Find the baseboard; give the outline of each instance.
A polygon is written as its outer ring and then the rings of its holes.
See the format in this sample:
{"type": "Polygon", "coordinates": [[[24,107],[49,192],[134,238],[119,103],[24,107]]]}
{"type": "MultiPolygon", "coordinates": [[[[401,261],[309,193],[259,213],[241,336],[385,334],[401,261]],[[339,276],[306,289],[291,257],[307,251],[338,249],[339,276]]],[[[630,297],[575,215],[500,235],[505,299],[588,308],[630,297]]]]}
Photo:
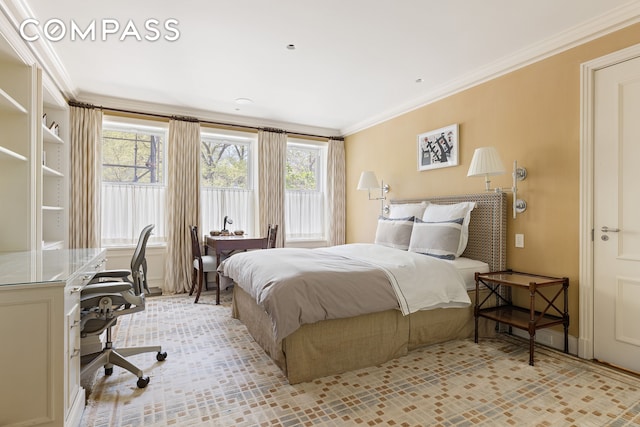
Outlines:
{"type": "Polygon", "coordinates": [[[146,296],[153,297],[162,295],[162,289],[159,287],[149,287],[149,293],[146,294],[146,296]]]}
{"type": "MultiPolygon", "coordinates": [[[[564,352],[564,333],[550,329],[542,329],[537,331],[536,330],[535,342],[564,352]]],[[[578,355],[578,342],[577,337],[570,335],[569,334],[568,339],[569,354],[578,355]]],[[[513,335],[527,339],[529,339],[529,335],[527,331],[515,328],[513,328],[512,333],[513,335]]]]}
{"type": "Polygon", "coordinates": [[[67,426],[81,426],[82,417],[86,402],[86,396],[84,388],[80,387],[78,392],[74,398],[66,417],[64,425],[67,426]]]}

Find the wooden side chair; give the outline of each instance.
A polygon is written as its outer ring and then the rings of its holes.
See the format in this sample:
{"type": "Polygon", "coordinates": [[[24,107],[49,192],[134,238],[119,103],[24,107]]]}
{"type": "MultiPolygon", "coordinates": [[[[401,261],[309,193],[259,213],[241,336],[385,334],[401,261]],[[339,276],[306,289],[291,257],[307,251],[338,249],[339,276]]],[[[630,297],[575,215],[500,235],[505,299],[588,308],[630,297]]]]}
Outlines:
{"type": "MultiPolygon", "coordinates": [[[[190,226],[192,249],[192,261],[193,265],[192,276],[192,283],[189,295],[192,295],[194,291],[197,287],[196,297],[193,303],[197,303],[201,294],[204,280],[205,286],[207,288],[207,273],[212,272],[216,272],[217,266],[217,261],[215,256],[207,255],[202,255],[202,253],[197,226],[190,226]]],[[[220,297],[220,291],[219,286],[216,286],[216,304],[219,305],[220,297]]]]}
{"type": "Polygon", "coordinates": [[[276,225],[268,224],[267,239],[266,245],[266,249],[273,248],[277,247],[276,246],[276,240],[278,228],[278,227],[277,223],[276,225]]]}

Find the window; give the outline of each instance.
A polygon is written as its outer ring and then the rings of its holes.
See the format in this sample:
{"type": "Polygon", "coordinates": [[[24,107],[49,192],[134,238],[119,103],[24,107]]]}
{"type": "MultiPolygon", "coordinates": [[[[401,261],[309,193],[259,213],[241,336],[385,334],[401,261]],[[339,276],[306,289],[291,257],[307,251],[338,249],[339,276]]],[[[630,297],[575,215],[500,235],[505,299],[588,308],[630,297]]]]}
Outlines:
{"type": "Polygon", "coordinates": [[[103,125],[102,146],[102,245],[107,246],[136,244],[141,231],[147,224],[156,224],[150,242],[165,242],[165,157],[167,136],[165,128],[137,123],[105,121],[103,125]]]}
{"type": "Polygon", "coordinates": [[[249,235],[254,235],[255,213],[255,201],[253,181],[253,161],[252,154],[254,138],[249,134],[237,133],[230,134],[202,133],[200,166],[201,178],[201,196],[202,230],[204,234],[211,230],[222,230],[225,215],[233,221],[228,230],[243,230],[249,235]]]}
{"type": "Polygon", "coordinates": [[[163,184],[164,179],[163,164],[164,134],[125,128],[112,127],[103,129],[103,161],[102,182],[163,184]]]}
{"type": "Polygon", "coordinates": [[[289,139],[287,147],[287,157],[285,190],[285,208],[286,236],[287,240],[326,240],[325,213],[325,185],[326,147],[304,141],[289,139]]]}
{"type": "MultiPolygon", "coordinates": [[[[165,220],[167,128],[154,122],[116,118],[103,122],[102,169],[102,246],[135,245],[143,227],[149,224],[156,225],[150,242],[166,242],[165,220]]],[[[255,168],[258,162],[254,159],[256,136],[252,133],[212,130],[201,134],[200,169],[201,197],[201,235],[222,228],[225,216],[232,221],[229,230],[244,230],[247,235],[256,235],[256,211],[255,168]]],[[[326,147],[320,143],[289,138],[287,146],[285,217],[286,241],[317,241],[326,239],[326,147]]]]}

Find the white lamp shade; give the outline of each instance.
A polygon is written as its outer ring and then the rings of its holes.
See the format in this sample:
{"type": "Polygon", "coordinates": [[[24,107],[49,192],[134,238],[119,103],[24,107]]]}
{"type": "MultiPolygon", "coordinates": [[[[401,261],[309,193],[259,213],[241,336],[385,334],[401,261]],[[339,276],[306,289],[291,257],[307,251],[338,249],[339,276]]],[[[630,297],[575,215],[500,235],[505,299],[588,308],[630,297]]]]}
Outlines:
{"type": "Polygon", "coordinates": [[[361,174],[357,189],[360,190],[365,190],[376,189],[380,188],[380,186],[376,176],[373,171],[363,171],[361,174]]]}
{"type": "Polygon", "coordinates": [[[496,149],[493,147],[482,147],[475,150],[467,175],[468,177],[475,176],[499,175],[505,173],[505,169],[496,149]]]}

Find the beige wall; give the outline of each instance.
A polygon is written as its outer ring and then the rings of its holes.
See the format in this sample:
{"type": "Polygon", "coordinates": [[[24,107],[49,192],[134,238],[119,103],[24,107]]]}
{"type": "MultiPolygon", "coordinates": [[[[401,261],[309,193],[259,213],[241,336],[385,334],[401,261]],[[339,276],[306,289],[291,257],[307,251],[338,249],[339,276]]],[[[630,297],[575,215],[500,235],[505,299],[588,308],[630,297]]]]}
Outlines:
{"type": "MultiPolygon", "coordinates": [[[[368,201],[366,192],[356,191],[361,170],[372,170],[392,187],[388,197],[400,199],[437,195],[481,192],[484,187],[484,178],[467,178],[466,174],[475,148],[483,146],[496,146],[507,169],[511,170],[513,159],[528,169],[529,177],[519,183],[519,197],[527,200],[527,211],[514,220],[509,216],[507,242],[507,266],[515,270],[570,277],[570,334],[578,336],[579,212],[580,95],[580,64],[640,42],[640,24],[637,24],[413,111],[347,137],[345,141],[347,177],[347,242],[373,242],[380,202],[368,201]],[[417,135],[454,123],[459,123],[460,156],[458,166],[421,172],[417,171],[417,135]],[[514,248],[515,233],[525,234],[525,248],[514,248]]],[[[509,173],[492,178],[492,186],[511,187],[511,177],[509,173]]]]}

